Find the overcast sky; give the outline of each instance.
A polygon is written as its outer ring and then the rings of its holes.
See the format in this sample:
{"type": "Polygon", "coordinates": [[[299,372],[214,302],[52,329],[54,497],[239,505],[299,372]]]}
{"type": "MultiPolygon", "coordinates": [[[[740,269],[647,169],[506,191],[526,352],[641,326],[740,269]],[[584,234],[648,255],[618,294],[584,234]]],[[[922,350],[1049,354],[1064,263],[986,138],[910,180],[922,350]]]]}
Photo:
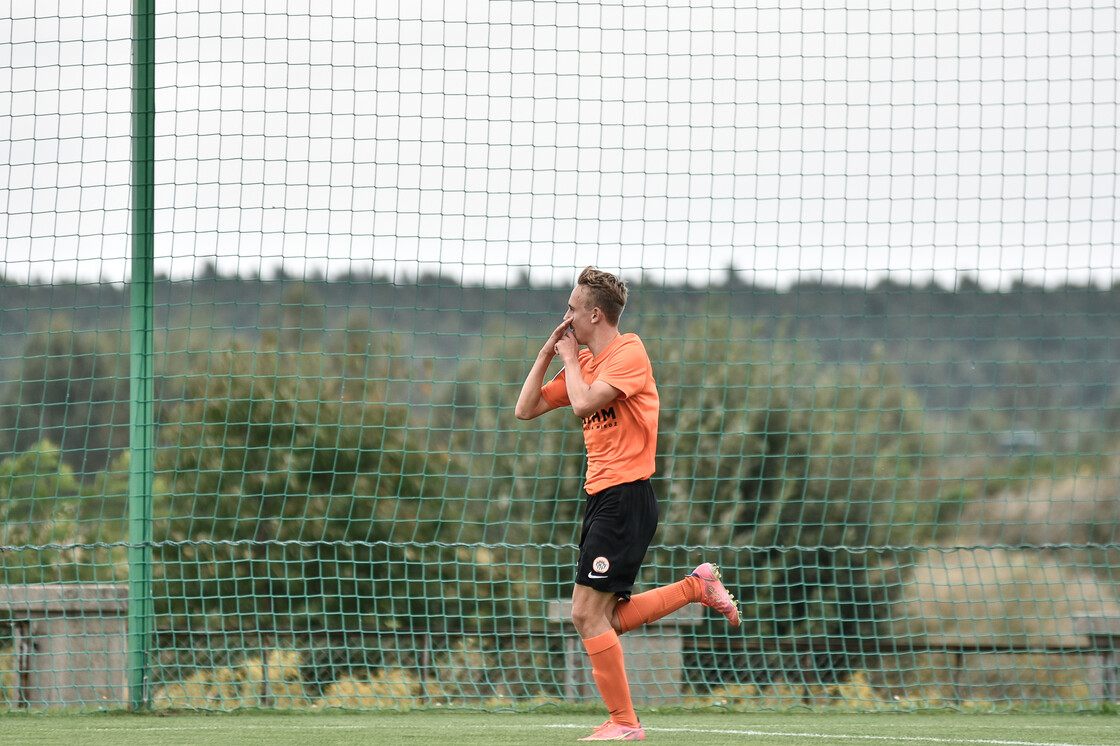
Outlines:
{"type": "MultiPolygon", "coordinates": [[[[1114,0],[1080,0],[1072,7],[1051,2],[734,2],[730,0],[492,0],[194,3],[179,0],[157,18],[157,254],[159,271],[183,277],[214,261],[221,272],[272,273],[281,260],[289,272],[373,271],[405,280],[423,271],[498,284],[527,272],[540,281],[569,281],[587,263],[637,276],[702,284],[734,267],[745,281],[781,285],[807,278],[872,284],[888,273],[900,281],[956,283],[968,276],[994,287],[1017,281],[1111,284],[1120,270],[1120,13],[1114,0]]],[[[128,270],[130,2],[0,2],[0,198],[7,277],[124,279],[128,270]]]]}

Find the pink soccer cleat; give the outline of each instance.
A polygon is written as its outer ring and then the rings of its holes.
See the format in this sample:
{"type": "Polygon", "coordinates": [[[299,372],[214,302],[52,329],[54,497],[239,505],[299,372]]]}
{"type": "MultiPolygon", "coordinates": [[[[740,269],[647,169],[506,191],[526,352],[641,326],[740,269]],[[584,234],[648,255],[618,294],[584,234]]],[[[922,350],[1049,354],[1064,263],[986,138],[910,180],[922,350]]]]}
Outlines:
{"type": "Polygon", "coordinates": [[[717,566],[707,562],[698,566],[691,575],[700,579],[702,583],[702,593],[701,602],[704,606],[712,608],[725,616],[732,626],[738,626],[742,623],[738,605],[733,596],[727,592],[720,580],[721,576],[717,566]]]}
{"type": "Polygon", "coordinates": [[[645,740],[644,728],[639,724],[635,726],[625,726],[609,720],[594,729],[591,735],[577,740],[582,741],[636,741],[645,740]]]}

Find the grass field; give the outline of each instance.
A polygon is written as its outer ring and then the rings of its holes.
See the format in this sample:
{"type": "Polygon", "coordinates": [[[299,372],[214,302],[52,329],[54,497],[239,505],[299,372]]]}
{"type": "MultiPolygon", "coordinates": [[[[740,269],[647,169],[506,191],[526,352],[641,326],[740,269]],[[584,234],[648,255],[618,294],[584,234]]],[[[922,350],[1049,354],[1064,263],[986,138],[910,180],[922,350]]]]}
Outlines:
{"type": "MultiPolygon", "coordinates": [[[[526,746],[574,743],[604,719],[599,715],[551,713],[516,714],[428,712],[392,713],[315,713],[293,714],[255,712],[224,714],[105,714],[71,715],[16,714],[0,715],[0,745],[64,744],[68,746],[155,744],[162,746],[259,744],[263,746],[349,744],[396,746],[400,744],[435,744],[443,746],[526,746]]],[[[1120,717],[1104,714],[1032,714],[984,715],[949,713],[879,714],[738,714],[717,712],[654,713],[644,716],[648,742],[668,746],[832,746],[928,746],[938,744],[961,746],[1117,746],[1120,742],[1120,717]]]]}

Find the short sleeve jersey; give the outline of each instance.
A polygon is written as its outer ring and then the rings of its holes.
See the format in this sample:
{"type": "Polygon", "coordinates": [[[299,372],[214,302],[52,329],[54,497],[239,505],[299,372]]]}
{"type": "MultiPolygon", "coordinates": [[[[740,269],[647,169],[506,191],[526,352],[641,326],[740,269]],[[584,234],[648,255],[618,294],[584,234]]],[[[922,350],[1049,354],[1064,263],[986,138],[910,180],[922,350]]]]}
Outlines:
{"type": "MultiPolygon", "coordinates": [[[[583,420],[582,425],[588,462],[584,489],[589,493],[594,494],[608,487],[651,477],[654,472],[659,411],[659,397],[648,354],[640,338],[634,334],[621,334],[596,358],[586,347],[579,352],[580,373],[588,385],[600,379],[620,391],[619,397],[583,420]]],[[[542,397],[552,406],[558,408],[570,405],[565,378],[568,372],[565,368],[541,388],[542,397]]]]}

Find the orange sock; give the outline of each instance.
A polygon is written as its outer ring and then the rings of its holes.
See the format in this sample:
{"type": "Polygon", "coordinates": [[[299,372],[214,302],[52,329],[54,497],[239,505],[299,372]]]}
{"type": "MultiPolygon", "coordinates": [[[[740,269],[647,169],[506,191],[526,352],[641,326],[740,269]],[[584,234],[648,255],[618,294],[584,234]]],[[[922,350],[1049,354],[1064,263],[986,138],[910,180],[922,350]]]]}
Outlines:
{"type": "Polygon", "coordinates": [[[615,608],[620,627],[620,632],[624,633],[661,618],[691,603],[701,600],[702,586],[699,578],[689,576],[678,582],[632,596],[628,601],[619,601],[615,608]]]}
{"type": "Polygon", "coordinates": [[[622,725],[636,727],[639,723],[633,706],[625,670],[621,645],[617,634],[613,629],[600,635],[582,640],[591,660],[594,677],[601,696],[609,711],[611,720],[622,725]]]}

